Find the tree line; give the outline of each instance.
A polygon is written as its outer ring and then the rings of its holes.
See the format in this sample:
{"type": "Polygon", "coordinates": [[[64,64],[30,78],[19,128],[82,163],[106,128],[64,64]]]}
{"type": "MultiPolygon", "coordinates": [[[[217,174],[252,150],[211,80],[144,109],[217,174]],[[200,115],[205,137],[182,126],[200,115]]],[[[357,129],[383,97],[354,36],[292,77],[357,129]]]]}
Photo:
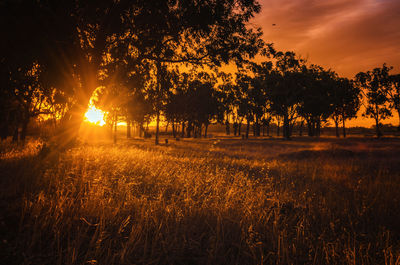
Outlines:
{"type": "Polygon", "coordinates": [[[306,62],[291,52],[279,52],[261,39],[262,30],[247,23],[262,8],[257,1],[251,0],[194,1],[184,0],[141,1],[137,0],[110,0],[88,1],[80,0],[58,1],[32,0],[6,0],[0,2],[1,34],[7,38],[0,46],[0,101],[1,139],[12,136],[15,141],[25,139],[30,121],[39,117],[52,122],[57,129],[56,138],[62,143],[73,141],[76,137],[91,97],[95,105],[107,112],[107,120],[115,129],[119,120],[127,122],[127,137],[135,127],[140,135],[146,135],[145,125],[155,119],[156,125],[155,140],[158,144],[161,118],[171,125],[174,136],[186,137],[207,135],[208,126],[215,121],[224,124],[229,135],[233,124],[233,134],[248,137],[252,125],[254,135],[260,135],[261,128],[268,128],[272,122],[282,125],[282,136],[290,139],[295,123],[306,126],[310,136],[319,136],[321,127],[329,118],[335,122],[337,136],[341,125],[345,137],[345,121],[355,117],[361,105],[365,104],[365,115],[375,119],[377,137],[381,136],[380,123],[395,110],[400,116],[399,75],[390,75],[391,67],[385,66],[357,74],[353,80],[339,77],[335,72],[306,62]],[[221,73],[221,66],[234,63],[238,69],[236,74],[221,73]],[[265,62],[255,63],[252,59],[258,54],[264,56],[265,62]]]}

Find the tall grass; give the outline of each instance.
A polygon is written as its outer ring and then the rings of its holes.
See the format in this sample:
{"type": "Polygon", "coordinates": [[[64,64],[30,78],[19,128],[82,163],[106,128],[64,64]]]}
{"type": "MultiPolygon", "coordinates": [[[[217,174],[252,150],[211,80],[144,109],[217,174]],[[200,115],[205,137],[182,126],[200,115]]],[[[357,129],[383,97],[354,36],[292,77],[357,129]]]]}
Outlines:
{"type": "Polygon", "coordinates": [[[303,140],[288,142],[276,140],[261,140],[245,141],[229,139],[221,140],[204,140],[175,142],[167,146],[153,146],[151,142],[134,140],[116,145],[82,145],[60,153],[41,154],[35,143],[18,152],[4,148],[1,161],[2,237],[4,264],[400,264],[399,151],[400,142],[395,139],[385,142],[356,139],[344,141],[326,140],[315,142],[303,140]]]}

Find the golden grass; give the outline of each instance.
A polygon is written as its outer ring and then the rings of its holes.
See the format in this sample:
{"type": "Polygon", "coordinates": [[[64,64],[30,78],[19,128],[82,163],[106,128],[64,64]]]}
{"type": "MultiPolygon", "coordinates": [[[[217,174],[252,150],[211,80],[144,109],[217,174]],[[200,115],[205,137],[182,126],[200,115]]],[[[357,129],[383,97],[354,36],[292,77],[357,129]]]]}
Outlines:
{"type": "Polygon", "coordinates": [[[400,264],[400,215],[399,211],[400,191],[400,161],[398,140],[375,141],[359,139],[345,140],[323,139],[317,142],[304,139],[291,141],[269,140],[204,139],[173,142],[166,146],[153,146],[151,141],[133,140],[115,146],[108,144],[79,146],[63,152],[40,153],[39,143],[33,143],[16,151],[3,147],[0,163],[1,177],[1,209],[4,214],[1,220],[1,247],[5,249],[1,264],[400,264]]]}

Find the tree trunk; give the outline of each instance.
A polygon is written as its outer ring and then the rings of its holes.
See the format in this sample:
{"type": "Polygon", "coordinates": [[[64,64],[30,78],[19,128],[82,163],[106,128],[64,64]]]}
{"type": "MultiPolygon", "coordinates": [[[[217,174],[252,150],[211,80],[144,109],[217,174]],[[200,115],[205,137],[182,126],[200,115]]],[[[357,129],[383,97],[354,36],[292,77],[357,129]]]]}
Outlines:
{"type": "Polygon", "coordinates": [[[1,133],[0,137],[2,141],[3,140],[7,139],[8,135],[8,126],[9,126],[8,122],[3,122],[5,123],[0,123],[0,135],[1,133]]]}
{"type": "Polygon", "coordinates": [[[376,134],[377,138],[380,138],[382,135],[380,128],[379,120],[376,118],[375,117],[376,125],[376,134]]]}
{"type": "Polygon", "coordinates": [[[302,136],[303,132],[303,127],[304,121],[302,120],[300,124],[299,132],[299,136],[302,136]]]}
{"type": "Polygon", "coordinates": [[[182,127],[181,134],[181,138],[184,138],[185,132],[185,123],[186,122],[182,121],[182,127]]]}
{"type": "Polygon", "coordinates": [[[156,118],[156,128],[155,141],[155,145],[158,145],[159,143],[159,129],[160,115],[160,111],[161,110],[157,109],[156,118]]]}
{"type": "Polygon", "coordinates": [[[286,139],[290,139],[290,137],[289,118],[287,114],[284,115],[283,126],[283,137],[286,139]]]}
{"type": "Polygon", "coordinates": [[[225,127],[226,131],[226,135],[230,135],[230,128],[229,117],[228,115],[225,123],[226,129],[225,127]]]}
{"type": "Polygon", "coordinates": [[[192,123],[191,121],[188,121],[188,124],[186,129],[187,133],[187,137],[190,138],[191,137],[192,123]]]}
{"type": "Polygon", "coordinates": [[[131,138],[131,121],[129,120],[127,120],[127,138],[131,138]]]}
{"type": "Polygon", "coordinates": [[[172,122],[172,129],[173,137],[176,138],[176,132],[175,123],[173,119],[172,122]]]}
{"type": "Polygon", "coordinates": [[[400,108],[397,109],[399,120],[399,122],[397,130],[400,131],[400,108]]]}
{"type": "Polygon", "coordinates": [[[198,137],[198,127],[195,123],[193,126],[193,137],[196,138],[198,137]]]}
{"type": "Polygon", "coordinates": [[[343,116],[342,125],[343,133],[343,137],[346,138],[346,130],[345,123],[345,119],[343,116]]]}
{"type": "Polygon", "coordinates": [[[293,134],[295,123],[294,121],[292,122],[289,121],[289,136],[290,138],[293,134]]]}
{"type": "Polygon", "coordinates": [[[25,118],[24,119],[22,123],[22,126],[20,135],[20,139],[24,145],[27,133],[27,130],[29,122],[30,121],[29,116],[25,118]]]}
{"type": "Polygon", "coordinates": [[[246,133],[245,138],[248,139],[250,127],[250,123],[249,118],[247,118],[247,122],[246,133]]]}
{"type": "Polygon", "coordinates": [[[262,126],[262,135],[264,138],[265,134],[265,124],[263,121],[262,126]]]}
{"type": "Polygon", "coordinates": [[[18,123],[16,123],[14,129],[12,140],[13,143],[14,141],[14,143],[18,141],[19,131],[19,127],[18,123]]]}
{"type": "Polygon", "coordinates": [[[280,134],[280,121],[277,121],[277,135],[279,138],[280,134]]]}
{"type": "Polygon", "coordinates": [[[139,136],[141,139],[144,135],[144,129],[143,122],[142,122],[137,126],[139,126],[138,130],[139,128],[139,136]]]}
{"type": "Polygon", "coordinates": [[[199,138],[202,138],[202,129],[203,127],[201,123],[200,122],[199,129],[199,138]]]}
{"type": "Polygon", "coordinates": [[[340,137],[339,130],[339,123],[338,119],[334,119],[335,125],[335,130],[337,139],[338,138],[340,137]]]}
{"type": "Polygon", "coordinates": [[[165,128],[165,133],[167,133],[168,132],[169,122],[168,120],[165,128]]]}
{"type": "Polygon", "coordinates": [[[117,132],[118,116],[116,112],[115,111],[114,120],[114,144],[118,143],[117,142],[117,132]]]}
{"type": "Polygon", "coordinates": [[[207,122],[205,125],[204,137],[207,138],[208,127],[209,125],[207,122]]]}
{"type": "Polygon", "coordinates": [[[319,117],[316,124],[316,133],[317,137],[320,137],[321,133],[321,121],[319,117]]]}
{"type": "Polygon", "coordinates": [[[314,128],[315,126],[313,121],[310,117],[307,121],[308,132],[308,136],[313,137],[314,135],[314,130],[315,132],[314,128]]]}

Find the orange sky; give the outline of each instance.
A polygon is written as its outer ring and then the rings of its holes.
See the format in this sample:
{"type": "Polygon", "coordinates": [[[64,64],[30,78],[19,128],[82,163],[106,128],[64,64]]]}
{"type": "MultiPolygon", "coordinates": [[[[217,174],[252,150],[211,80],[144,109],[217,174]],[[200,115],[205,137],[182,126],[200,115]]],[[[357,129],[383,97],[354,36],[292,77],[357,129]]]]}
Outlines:
{"type": "MultiPolygon", "coordinates": [[[[288,50],[293,51],[305,58],[310,62],[335,70],[339,75],[351,78],[360,71],[367,71],[386,63],[394,68],[391,73],[400,73],[400,0],[260,0],[262,7],[261,13],[251,22],[263,28],[265,42],[272,42],[277,50],[288,50]]],[[[358,120],[349,122],[349,126],[371,126],[372,120],[360,118],[358,120]]],[[[398,124],[398,115],[394,113],[394,118],[382,122],[398,124]]]]}

